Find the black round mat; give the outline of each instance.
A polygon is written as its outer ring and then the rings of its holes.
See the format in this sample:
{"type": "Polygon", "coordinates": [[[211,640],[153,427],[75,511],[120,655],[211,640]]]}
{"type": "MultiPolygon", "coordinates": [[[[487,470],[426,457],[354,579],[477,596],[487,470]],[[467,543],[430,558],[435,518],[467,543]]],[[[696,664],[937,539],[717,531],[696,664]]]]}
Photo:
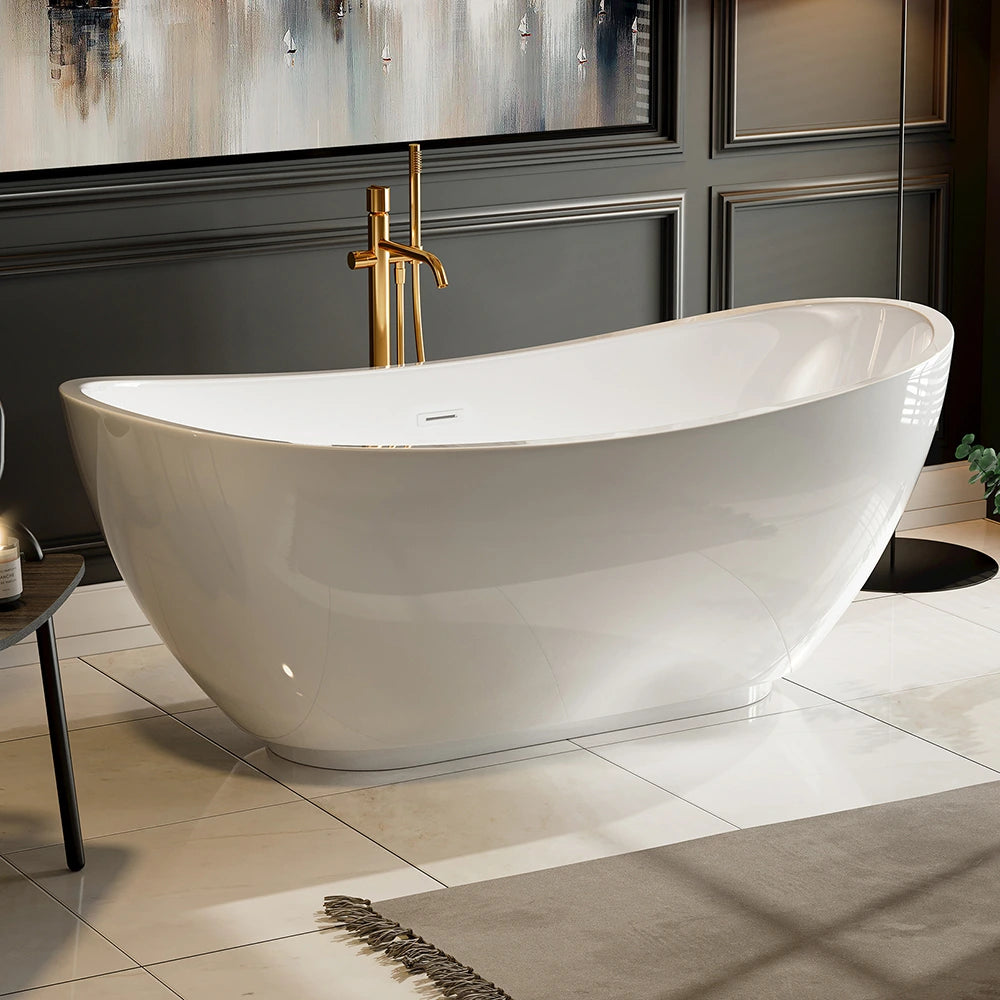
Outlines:
{"type": "Polygon", "coordinates": [[[884,552],[872,573],[861,589],[865,591],[919,593],[963,588],[984,582],[994,577],[998,571],[998,562],[981,551],[956,544],[934,540],[897,537],[884,552]]]}

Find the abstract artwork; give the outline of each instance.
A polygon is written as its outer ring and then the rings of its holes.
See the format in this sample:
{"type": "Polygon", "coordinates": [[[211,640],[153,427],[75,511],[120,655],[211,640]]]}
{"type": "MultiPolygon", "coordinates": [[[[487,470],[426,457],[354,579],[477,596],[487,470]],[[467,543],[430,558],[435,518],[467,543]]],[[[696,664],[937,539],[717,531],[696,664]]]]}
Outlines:
{"type": "Polygon", "coordinates": [[[654,23],[651,0],[0,0],[0,170],[5,172],[354,147],[383,143],[541,134],[650,125],[654,23]]]}

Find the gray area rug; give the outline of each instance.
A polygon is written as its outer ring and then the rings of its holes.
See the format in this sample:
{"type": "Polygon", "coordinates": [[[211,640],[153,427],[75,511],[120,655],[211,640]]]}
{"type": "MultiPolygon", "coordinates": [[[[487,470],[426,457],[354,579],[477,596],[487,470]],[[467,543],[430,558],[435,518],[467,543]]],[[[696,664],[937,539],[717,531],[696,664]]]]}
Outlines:
{"type": "MultiPolygon", "coordinates": [[[[354,932],[394,957],[431,974],[426,995],[477,1000],[698,1000],[983,1000],[1000,997],[1000,784],[995,782],[878,806],[734,832],[625,855],[375,903],[380,917],[354,921],[354,932]]],[[[349,926],[348,909],[372,910],[330,896],[329,911],[349,926]]]]}

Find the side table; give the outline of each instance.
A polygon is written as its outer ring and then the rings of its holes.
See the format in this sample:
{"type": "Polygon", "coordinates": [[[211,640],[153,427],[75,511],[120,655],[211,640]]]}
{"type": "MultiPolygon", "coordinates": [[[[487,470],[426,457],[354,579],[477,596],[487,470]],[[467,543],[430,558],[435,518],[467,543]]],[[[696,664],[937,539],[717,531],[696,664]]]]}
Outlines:
{"type": "Polygon", "coordinates": [[[52,616],[65,601],[83,576],[84,564],[82,557],[71,554],[52,554],[39,561],[22,560],[23,593],[19,602],[0,608],[0,651],[35,633],[38,647],[43,687],[67,864],[71,871],[83,869],[85,861],[57,652],[52,616]]]}

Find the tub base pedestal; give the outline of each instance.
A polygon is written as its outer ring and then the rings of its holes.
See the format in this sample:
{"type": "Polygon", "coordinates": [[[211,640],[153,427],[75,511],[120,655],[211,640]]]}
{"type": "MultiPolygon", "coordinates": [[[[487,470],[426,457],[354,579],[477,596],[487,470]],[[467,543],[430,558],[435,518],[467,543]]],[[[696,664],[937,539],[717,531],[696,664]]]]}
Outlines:
{"type": "Polygon", "coordinates": [[[768,696],[775,682],[771,679],[684,703],[584,721],[555,723],[551,726],[513,733],[498,733],[447,741],[404,746],[351,749],[322,749],[267,743],[268,750],[277,756],[296,763],[329,769],[357,771],[405,768],[611,732],[623,729],[669,722],[743,708],[750,708],[768,696]]]}

